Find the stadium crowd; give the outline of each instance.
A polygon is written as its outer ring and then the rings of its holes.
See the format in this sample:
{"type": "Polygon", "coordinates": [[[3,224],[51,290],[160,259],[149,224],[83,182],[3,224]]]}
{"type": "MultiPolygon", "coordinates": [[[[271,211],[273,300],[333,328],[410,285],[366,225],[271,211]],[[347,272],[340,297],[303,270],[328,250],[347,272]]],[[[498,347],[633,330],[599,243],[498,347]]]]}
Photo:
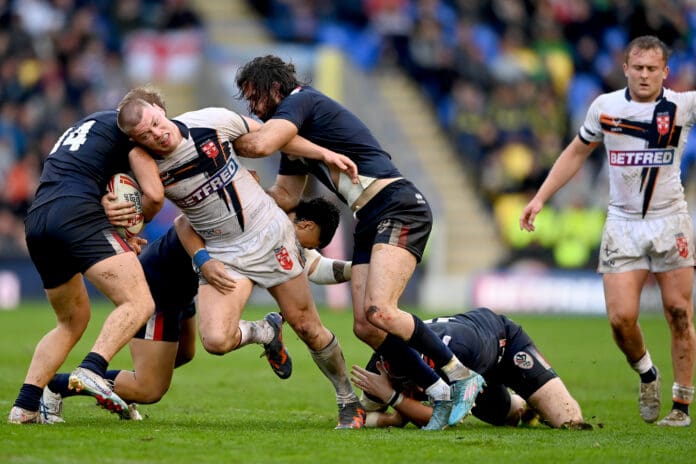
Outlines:
{"type": "MultiPolygon", "coordinates": [[[[537,220],[553,222],[555,227],[539,227],[547,233],[524,234],[516,223],[519,212],[539,185],[565,144],[576,134],[589,104],[598,94],[626,86],[622,69],[624,47],[633,36],[655,33],[673,49],[668,87],[678,91],[695,88],[696,70],[692,58],[695,52],[696,5],[691,1],[658,2],[654,0],[621,1],[579,0],[571,2],[554,0],[380,0],[319,2],[314,0],[271,0],[252,2],[267,19],[268,28],[278,39],[304,43],[329,43],[343,47],[356,63],[368,70],[397,65],[406,70],[432,102],[433,109],[471,174],[470,179],[493,214],[511,253],[505,265],[527,257],[558,267],[594,269],[607,199],[603,150],[596,150],[589,164],[537,220]]],[[[688,181],[696,151],[691,143],[684,156],[683,180],[688,181]]]]}
{"type": "MultiPolygon", "coordinates": [[[[343,47],[353,60],[368,71],[397,66],[406,71],[432,101],[433,110],[471,174],[470,179],[495,218],[502,236],[511,249],[506,266],[526,257],[564,268],[594,268],[606,202],[602,150],[598,150],[577,178],[560,193],[537,220],[556,223],[532,235],[518,230],[516,215],[540,183],[563,146],[575,135],[589,103],[598,93],[623,86],[622,51],[629,38],[646,32],[658,35],[674,50],[668,86],[677,91],[696,87],[696,67],[690,59],[696,51],[696,4],[686,0],[672,2],[579,0],[572,2],[552,0],[335,0],[331,2],[312,0],[266,0],[249,2],[263,17],[277,40],[309,44],[332,43],[343,47]]],[[[202,22],[186,0],[125,0],[120,2],[71,0],[0,0],[0,256],[24,255],[23,217],[37,183],[43,158],[67,124],[97,109],[113,107],[130,86],[123,64],[123,41],[132,31],[202,27],[202,22]]],[[[683,156],[683,177],[688,190],[695,183],[691,174],[696,151],[692,142],[683,156]]]]}
{"type": "Polygon", "coordinates": [[[169,30],[201,26],[201,20],[185,0],[125,0],[116,2],[71,0],[0,0],[0,256],[11,257],[26,255],[23,220],[38,183],[43,160],[51,151],[60,134],[75,121],[88,114],[101,109],[113,108],[131,86],[125,71],[122,52],[125,40],[131,32],[143,30],[169,30]]]}

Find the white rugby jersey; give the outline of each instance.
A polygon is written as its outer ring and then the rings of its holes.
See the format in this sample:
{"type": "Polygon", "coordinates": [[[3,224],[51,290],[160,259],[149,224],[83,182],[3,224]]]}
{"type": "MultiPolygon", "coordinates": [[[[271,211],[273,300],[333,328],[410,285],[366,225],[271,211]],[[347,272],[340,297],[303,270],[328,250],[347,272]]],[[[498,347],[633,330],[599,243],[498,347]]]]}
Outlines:
{"type": "Polygon", "coordinates": [[[213,240],[227,240],[258,233],[275,218],[274,211],[278,206],[240,162],[231,144],[234,140],[249,131],[246,121],[238,113],[222,108],[206,108],[185,113],[173,119],[183,134],[183,139],[177,148],[166,157],[157,159],[160,177],[165,187],[165,196],[179,207],[188,218],[193,227],[207,242],[213,240]]]}
{"type": "Polygon", "coordinates": [[[665,88],[657,101],[642,103],[631,99],[627,88],[604,94],[595,99],[589,109],[584,123],[579,132],[580,139],[586,143],[604,141],[609,166],[610,190],[608,217],[633,218],[655,217],[678,213],[688,213],[683,187],[680,178],[680,162],[689,132],[696,118],[696,92],[675,92],[665,88]]]}

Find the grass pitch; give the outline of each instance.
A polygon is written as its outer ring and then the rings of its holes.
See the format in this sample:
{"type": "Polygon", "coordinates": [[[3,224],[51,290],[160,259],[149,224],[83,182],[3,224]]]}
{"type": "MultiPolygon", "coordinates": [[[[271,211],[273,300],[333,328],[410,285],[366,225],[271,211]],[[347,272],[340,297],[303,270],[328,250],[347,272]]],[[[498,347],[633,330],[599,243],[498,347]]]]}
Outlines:
{"type": "MultiPolygon", "coordinates": [[[[594,425],[594,431],[553,430],[545,427],[531,428],[494,427],[469,417],[457,427],[440,432],[423,432],[412,426],[402,429],[334,431],[337,414],[332,387],[316,368],[302,342],[286,327],[284,338],[295,363],[292,377],[282,382],[259,357],[261,350],[253,345],[218,358],[200,349],[192,362],[176,371],[171,389],[160,403],[139,407],[147,418],[141,422],[119,421],[116,416],[98,408],[89,397],[72,397],[65,402],[65,424],[50,426],[15,426],[0,420],[0,463],[309,463],[441,463],[458,462],[555,463],[559,462],[624,463],[693,462],[696,445],[696,426],[683,429],[665,429],[643,423],[637,412],[637,375],[631,371],[613,341],[605,317],[520,315],[512,317],[528,331],[581,405],[586,420],[594,425]]],[[[24,376],[34,348],[40,337],[54,326],[53,314],[45,302],[24,305],[17,311],[0,311],[0,354],[0,414],[8,414],[24,376]]],[[[646,314],[640,319],[652,357],[663,372],[662,416],[669,410],[672,377],[667,326],[661,314],[646,314]]],[[[370,351],[352,336],[350,311],[339,313],[322,310],[323,322],[339,336],[348,365],[365,364],[370,351]]],[[[102,304],[96,304],[88,331],[64,365],[65,372],[76,366],[88,351],[109,308],[102,304]]],[[[131,368],[130,355],[126,349],[111,362],[110,368],[131,368]]],[[[257,320],[272,308],[248,308],[244,317],[257,320]]]]}

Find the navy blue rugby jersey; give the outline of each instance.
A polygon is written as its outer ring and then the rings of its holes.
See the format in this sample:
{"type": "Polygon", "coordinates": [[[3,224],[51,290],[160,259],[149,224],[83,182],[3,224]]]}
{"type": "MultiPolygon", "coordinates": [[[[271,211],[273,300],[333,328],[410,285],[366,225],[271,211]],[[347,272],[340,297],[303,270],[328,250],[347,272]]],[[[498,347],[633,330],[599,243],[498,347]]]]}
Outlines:
{"type": "Polygon", "coordinates": [[[427,321],[429,328],[448,345],[463,364],[481,374],[486,373],[496,365],[501,351],[501,342],[516,335],[521,328],[506,318],[495,313],[487,308],[477,308],[468,312],[447,317],[440,317],[427,321]]]}
{"type": "Polygon", "coordinates": [[[198,287],[198,276],[194,270],[191,259],[183,247],[173,225],[162,236],[145,246],[139,258],[144,270],[146,278],[158,311],[173,310],[178,310],[186,308],[190,304],[197,293],[198,287]]]}
{"type": "Polygon", "coordinates": [[[122,133],[117,126],[117,110],[92,113],[76,123],[64,132],[55,144],[51,152],[45,161],[38,188],[31,209],[65,196],[79,197],[98,202],[105,193],[108,180],[114,174],[131,170],[127,156],[133,145],[128,136],[122,133]]]}
{"type": "MultiPolygon", "coordinates": [[[[360,175],[375,178],[393,178],[402,176],[389,155],[380,145],[367,126],[358,118],[339,103],[309,86],[302,86],[282,100],[272,119],[285,119],[296,125],[299,134],[314,143],[346,156],[356,163],[360,175]]],[[[312,174],[333,192],[338,194],[328,175],[328,171],[323,163],[315,160],[301,159],[292,159],[283,154],[278,173],[285,175],[299,175],[312,174]]]]}

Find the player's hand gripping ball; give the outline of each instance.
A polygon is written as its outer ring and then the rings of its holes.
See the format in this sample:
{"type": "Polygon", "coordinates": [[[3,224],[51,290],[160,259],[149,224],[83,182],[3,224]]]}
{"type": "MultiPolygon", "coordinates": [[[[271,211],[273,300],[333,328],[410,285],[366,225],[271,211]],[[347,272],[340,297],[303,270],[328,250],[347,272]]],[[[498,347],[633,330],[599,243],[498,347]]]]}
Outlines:
{"type": "Polygon", "coordinates": [[[122,237],[127,238],[134,236],[141,232],[144,226],[144,218],[142,206],[142,192],[136,180],[127,174],[119,173],[112,176],[107,185],[108,192],[115,193],[119,202],[127,201],[131,202],[135,205],[136,215],[128,221],[128,225],[117,227],[118,232],[122,237]]]}

